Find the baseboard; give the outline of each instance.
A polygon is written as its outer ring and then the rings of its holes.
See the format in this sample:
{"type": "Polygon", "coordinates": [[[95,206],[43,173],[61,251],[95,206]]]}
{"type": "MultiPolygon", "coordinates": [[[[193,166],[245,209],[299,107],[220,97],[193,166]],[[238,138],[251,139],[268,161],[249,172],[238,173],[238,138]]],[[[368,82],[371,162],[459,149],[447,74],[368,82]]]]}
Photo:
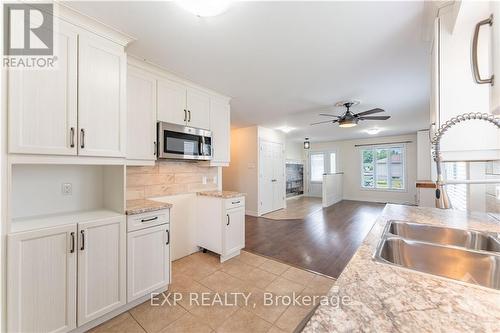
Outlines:
{"type": "Polygon", "coordinates": [[[258,213],[253,211],[245,210],[245,215],[247,215],[255,217],[259,217],[258,213]]]}

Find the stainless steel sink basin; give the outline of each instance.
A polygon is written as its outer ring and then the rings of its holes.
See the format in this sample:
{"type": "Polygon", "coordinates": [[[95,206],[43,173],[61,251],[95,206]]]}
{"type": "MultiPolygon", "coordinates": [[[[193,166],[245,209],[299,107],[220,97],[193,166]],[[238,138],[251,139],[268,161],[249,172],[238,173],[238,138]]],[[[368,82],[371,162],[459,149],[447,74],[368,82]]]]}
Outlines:
{"type": "Polygon", "coordinates": [[[447,245],[463,247],[468,249],[500,253],[500,239],[498,234],[466,230],[422,224],[399,221],[390,221],[387,232],[393,235],[407,239],[443,245],[447,245]]]}
{"type": "Polygon", "coordinates": [[[385,238],[377,254],[378,259],[388,263],[415,270],[448,278],[475,284],[494,289],[500,289],[500,256],[486,253],[419,242],[407,240],[400,238],[385,238]]]}
{"type": "Polygon", "coordinates": [[[374,256],[377,261],[435,275],[495,289],[500,290],[500,241],[498,234],[466,230],[400,221],[389,221],[384,231],[374,256]]]}

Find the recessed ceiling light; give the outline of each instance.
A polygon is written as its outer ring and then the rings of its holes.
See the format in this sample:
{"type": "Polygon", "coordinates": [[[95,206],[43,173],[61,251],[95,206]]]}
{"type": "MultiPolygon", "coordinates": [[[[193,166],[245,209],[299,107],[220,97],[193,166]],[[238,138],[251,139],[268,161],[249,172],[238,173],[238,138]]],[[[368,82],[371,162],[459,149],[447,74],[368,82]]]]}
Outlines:
{"type": "Polygon", "coordinates": [[[382,130],[378,128],[371,128],[373,129],[368,129],[366,132],[371,135],[375,135],[379,133],[382,130]]]}
{"type": "Polygon", "coordinates": [[[296,128],[285,126],[277,128],[279,130],[285,133],[288,133],[294,130],[296,128]]]}
{"type": "Polygon", "coordinates": [[[179,6],[188,11],[200,17],[208,17],[215,16],[219,15],[228,10],[229,7],[232,1],[230,0],[177,0],[176,2],[179,6]]]}

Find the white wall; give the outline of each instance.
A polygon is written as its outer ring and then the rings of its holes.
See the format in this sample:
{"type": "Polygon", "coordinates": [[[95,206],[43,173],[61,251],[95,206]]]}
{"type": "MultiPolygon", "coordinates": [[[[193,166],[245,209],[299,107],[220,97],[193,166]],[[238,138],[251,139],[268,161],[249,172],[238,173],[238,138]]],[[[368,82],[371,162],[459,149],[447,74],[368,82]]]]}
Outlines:
{"type": "Polygon", "coordinates": [[[431,167],[432,163],[431,154],[431,147],[429,135],[429,130],[422,130],[417,132],[417,180],[431,180],[431,167]]]}
{"type": "Polygon", "coordinates": [[[355,200],[377,202],[408,203],[416,204],[416,189],[415,185],[417,172],[417,155],[416,142],[417,138],[416,134],[387,137],[383,137],[353,140],[330,142],[312,143],[309,152],[335,150],[337,151],[337,172],[344,172],[343,193],[344,200],[355,200]],[[402,192],[375,190],[362,190],[361,185],[360,148],[354,146],[358,144],[372,144],[396,142],[402,141],[413,141],[407,145],[406,154],[406,171],[407,175],[406,182],[406,190],[402,192]]]}
{"type": "Polygon", "coordinates": [[[285,144],[285,157],[286,161],[297,162],[303,162],[304,156],[303,142],[294,142],[287,140],[285,144]]]}

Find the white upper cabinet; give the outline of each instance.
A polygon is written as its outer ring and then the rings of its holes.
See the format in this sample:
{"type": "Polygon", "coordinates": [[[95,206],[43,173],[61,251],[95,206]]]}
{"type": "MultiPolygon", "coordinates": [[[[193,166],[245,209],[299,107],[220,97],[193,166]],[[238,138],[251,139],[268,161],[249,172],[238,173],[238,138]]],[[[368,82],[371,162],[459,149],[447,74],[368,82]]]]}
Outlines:
{"type": "MultiPolygon", "coordinates": [[[[476,26],[481,21],[488,18],[491,13],[490,4],[486,2],[462,2],[442,9],[436,23],[436,35],[433,52],[434,57],[433,66],[433,86],[431,100],[431,121],[436,123],[435,130],[451,118],[461,114],[473,112],[490,113],[490,84],[477,84],[474,79],[472,63],[473,59],[471,46],[476,26]],[[458,15],[455,6],[460,6],[458,15]]],[[[442,137],[441,146],[444,160],[482,160],[495,159],[499,157],[500,149],[499,132],[496,127],[489,123],[477,120],[472,120],[454,126],[442,137]]],[[[491,76],[490,64],[491,44],[490,40],[491,28],[487,25],[480,28],[478,37],[477,52],[477,65],[481,77],[485,78],[491,76]]]]}
{"type": "Polygon", "coordinates": [[[500,115],[500,2],[496,1],[493,1],[490,3],[491,7],[491,12],[493,15],[492,34],[491,60],[492,68],[492,72],[494,75],[494,80],[493,85],[490,85],[490,108],[492,113],[496,115],[500,115]]]}
{"type": "Polygon", "coordinates": [[[101,37],[91,34],[80,34],[79,39],[79,103],[78,116],[79,132],[79,154],[89,156],[125,157],[126,132],[126,55],[122,46],[101,37]]]}
{"type": "Polygon", "coordinates": [[[182,125],[186,125],[187,120],[186,99],[187,88],[184,86],[169,80],[163,79],[158,79],[158,106],[157,119],[160,121],[182,125]]]}
{"type": "Polygon", "coordinates": [[[210,129],[210,97],[208,94],[196,89],[165,79],[158,79],[158,106],[157,119],[160,121],[204,129],[210,129]]]}
{"type": "Polygon", "coordinates": [[[78,325],[80,326],[109,312],[125,304],[126,300],[126,226],[125,215],[102,220],[79,223],[78,228],[78,325]]]}
{"type": "Polygon", "coordinates": [[[7,332],[68,332],[76,327],[76,277],[77,271],[76,228],[75,224],[8,235],[7,302],[7,332]]]}
{"type": "Polygon", "coordinates": [[[227,165],[230,161],[230,106],[228,101],[216,98],[210,98],[210,130],[212,131],[213,149],[213,157],[212,164],[223,164],[227,165]]]}
{"type": "Polygon", "coordinates": [[[188,88],[187,91],[187,107],[186,107],[188,115],[187,120],[187,125],[193,127],[197,128],[210,129],[210,96],[203,92],[192,88],[188,88]]]}
{"type": "MultiPolygon", "coordinates": [[[[124,157],[126,142],[126,56],[124,48],[129,39],[97,23],[90,24],[88,17],[81,22],[73,12],[70,20],[74,25],[62,19],[57,19],[55,35],[56,41],[54,55],[58,57],[53,70],[21,70],[8,72],[8,83],[9,153],[56,155],[82,155],[98,157],[124,157]],[[101,28],[105,31],[101,34],[93,32],[101,28]]],[[[66,11],[61,7],[59,13],[66,11]]]]}
{"type": "Polygon", "coordinates": [[[76,141],[77,121],[77,66],[78,36],[76,28],[70,24],[60,21],[59,28],[55,33],[59,47],[55,49],[58,58],[56,70],[13,70],[8,72],[9,153],[77,155],[76,141]]]}
{"type": "Polygon", "coordinates": [[[154,161],[156,158],[156,78],[147,72],[132,66],[128,66],[127,74],[127,158],[131,163],[136,164],[142,161],[154,161]]]}

